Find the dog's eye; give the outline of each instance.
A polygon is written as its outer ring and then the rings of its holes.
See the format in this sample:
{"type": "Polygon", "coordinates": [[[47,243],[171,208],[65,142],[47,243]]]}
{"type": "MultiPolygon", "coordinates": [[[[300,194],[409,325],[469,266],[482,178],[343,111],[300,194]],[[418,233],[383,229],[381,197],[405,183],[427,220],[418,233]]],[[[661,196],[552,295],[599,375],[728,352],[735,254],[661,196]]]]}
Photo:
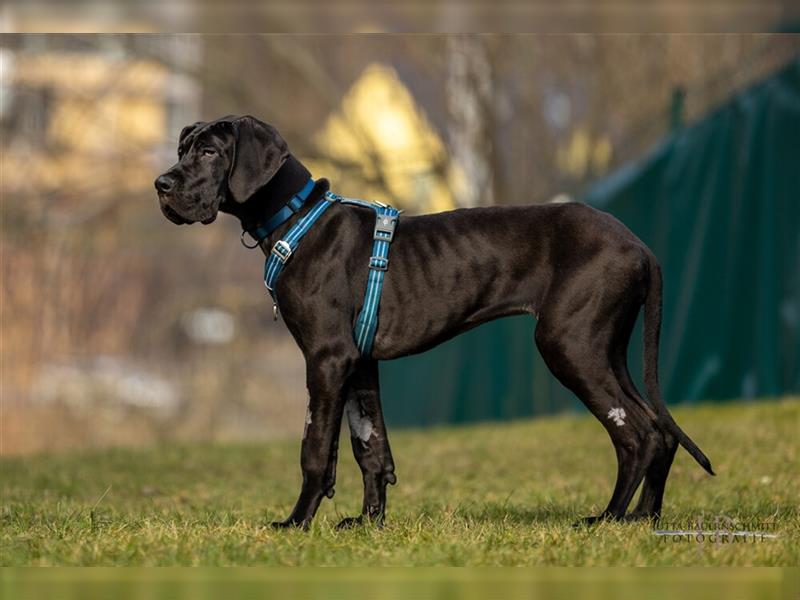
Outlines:
{"type": "Polygon", "coordinates": [[[205,147],[202,152],[206,156],[212,156],[216,154],[217,153],[215,148],[211,147],[205,147]]]}

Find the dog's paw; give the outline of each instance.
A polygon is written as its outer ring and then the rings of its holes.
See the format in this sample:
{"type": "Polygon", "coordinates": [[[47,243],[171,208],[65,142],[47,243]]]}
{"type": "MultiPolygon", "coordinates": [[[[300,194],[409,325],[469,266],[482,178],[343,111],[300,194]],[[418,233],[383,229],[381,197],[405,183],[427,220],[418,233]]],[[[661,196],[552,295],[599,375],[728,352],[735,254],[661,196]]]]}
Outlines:
{"type": "Polygon", "coordinates": [[[371,525],[379,529],[384,527],[384,517],[383,513],[373,515],[367,514],[363,514],[356,517],[348,517],[341,520],[337,525],[337,529],[348,529],[364,525],[371,525]]]}
{"type": "Polygon", "coordinates": [[[297,528],[305,530],[309,529],[309,522],[305,521],[301,521],[290,517],[283,521],[275,521],[271,523],[271,527],[275,529],[284,529],[297,528]]]}
{"type": "Polygon", "coordinates": [[[349,529],[360,526],[364,523],[363,515],[356,517],[347,517],[343,519],[337,524],[336,529],[349,529]]]}
{"type": "Polygon", "coordinates": [[[590,527],[604,521],[612,521],[617,520],[612,514],[603,512],[599,515],[593,516],[588,516],[580,519],[572,524],[573,529],[579,529],[585,527],[590,527]]]}
{"type": "Polygon", "coordinates": [[[622,521],[627,522],[642,522],[644,521],[649,522],[654,525],[658,522],[659,518],[659,514],[654,514],[631,512],[623,517],[622,521]]]}

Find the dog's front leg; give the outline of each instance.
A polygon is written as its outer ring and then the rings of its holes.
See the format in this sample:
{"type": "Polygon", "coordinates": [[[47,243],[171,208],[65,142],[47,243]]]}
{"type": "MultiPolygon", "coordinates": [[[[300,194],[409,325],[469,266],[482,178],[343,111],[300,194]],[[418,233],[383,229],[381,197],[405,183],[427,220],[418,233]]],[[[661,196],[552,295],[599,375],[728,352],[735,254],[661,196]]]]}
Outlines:
{"type": "Polygon", "coordinates": [[[386,498],[386,485],[395,483],[394,464],[389,444],[380,401],[378,362],[365,360],[360,362],[358,367],[348,382],[346,397],[345,412],[348,422],[354,456],[361,470],[364,486],[364,496],[361,516],[344,518],[338,525],[340,529],[360,524],[366,520],[382,525],[385,516],[386,498]]]}
{"type": "Polygon", "coordinates": [[[323,497],[332,497],[334,492],[335,457],[344,404],[344,387],[356,361],[353,358],[327,353],[323,359],[307,360],[307,380],[310,397],[301,451],[301,465],[303,480],[300,494],[295,506],[287,520],[273,523],[274,527],[308,527],[316,512],[323,497]]]}

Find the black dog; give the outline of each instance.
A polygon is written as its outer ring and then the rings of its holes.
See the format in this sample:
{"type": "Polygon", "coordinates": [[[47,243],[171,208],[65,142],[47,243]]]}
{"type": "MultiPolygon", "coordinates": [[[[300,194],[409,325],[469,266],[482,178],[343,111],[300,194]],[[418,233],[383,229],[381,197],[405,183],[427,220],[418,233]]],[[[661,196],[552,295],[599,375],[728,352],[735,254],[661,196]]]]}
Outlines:
{"type": "MultiPolygon", "coordinates": [[[[370,360],[360,357],[353,338],[354,322],[363,302],[375,219],[373,210],[333,205],[310,230],[278,281],[277,290],[282,316],[305,357],[310,398],[301,454],[303,481],[298,501],[288,518],[275,526],[308,526],[324,496],[333,497],[339,432],[343,413],[348,415],[354,454],[364,477],[363,515],[343,521],[344,526],[367,519],[383,522],[387,485],[397,481],[380,403],[377,361],[421,352],[480,324],[504,316],[528,313],[538,318],[534,341],[553,374],[581,399],[609,432],[618,458],[618,475],[611,500],[602,514],[585,520],[659,518],[665,483],[679,443],[712,475],[710,461],[673,420],[660,395],[657,372],[662,294],[661,271],[653,253],[624,226],[609,215],[577,202],[555,205],[463,209],[434,215],[403,217],[395,235],[380,308],[379,323],[370,360]],[[626,353],[634,322],[644,304],[645,379],[649,403],[638,393],[627,370],[626,353]],[[628,506],[641,480],[645,480],[637,507],[625,517],[628,506]]],[[[213,222],[219,210],[237,216],[248,232],[274,214],[305,184],[311,174],[289,153],[286,143],[273,127],[248,116],[196,123],[181,131],[177,163],[155,181],[163,214],[174,223],[213,222]]],[[[317,202],[329,187],[322,178],[299,213],[260,243],[266,255],[291,224],[317,202]]]]}

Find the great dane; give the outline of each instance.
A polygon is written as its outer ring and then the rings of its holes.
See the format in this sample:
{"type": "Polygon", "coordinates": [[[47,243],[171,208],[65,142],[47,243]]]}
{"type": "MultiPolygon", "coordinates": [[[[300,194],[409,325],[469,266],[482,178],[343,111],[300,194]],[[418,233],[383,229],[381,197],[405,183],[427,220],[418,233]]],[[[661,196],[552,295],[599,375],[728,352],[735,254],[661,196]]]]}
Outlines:
{"type": "MultiPolygon", "coordinates": [[[[612,497],[601,514],[583,519],[590,523],[602,519],[658,519],[666,481],[678,444],[682,445],[708,473],[714,475],[708,458],[676,424],[660,396],[657,368],[662,305],[662,276],[658,262],[648,247],[614,217],[580,203],[573,203],[460,209],[438,214],[402,217],[391,247],[391,265],[386,273],[377,330],[370,358],[360,356],[353,338],[354,322],[363,302],[375,221],[373,211],[344,205],[331,207],[311,229],[284,270],[276,289],[282,317],[305,357],[309,403],[301,453],[302,487],[291,515],[273,525],[308,527],[323,497],[333,497],[339,433],[343,414],[347,413],[354,455],[363,474],[364,496],[361,516],[344,519],[342,527],[369,521],[384,523],[387,485],[397,482],[380,401],[378,362],[424,351],[480,324],[508,315],[531,314],[536,317],[535,342],[549,369],[562,384],[576,394],[607,430],[616,451],[618,470],[612,497]],[[637,390],[627,369],[626,352],[640,307],[644,306],[644,377],[649,403],[637,390]],[[644,479],[638,505],[628,514],[628,505],[644,479]]],[[[220,211],[234,215],[248,232],[273,215],[308,181],[310,173],[289,151],[286,143],[274,127],[247,115],[195,123],[180,132],[177,163],[154,181],[163,214],[175,224],[212,223],[220,211]]],[[[320,178],[300,212],[259,244],[267,255],[288,227],[323,196],[330,184],[320,178]]]]}

